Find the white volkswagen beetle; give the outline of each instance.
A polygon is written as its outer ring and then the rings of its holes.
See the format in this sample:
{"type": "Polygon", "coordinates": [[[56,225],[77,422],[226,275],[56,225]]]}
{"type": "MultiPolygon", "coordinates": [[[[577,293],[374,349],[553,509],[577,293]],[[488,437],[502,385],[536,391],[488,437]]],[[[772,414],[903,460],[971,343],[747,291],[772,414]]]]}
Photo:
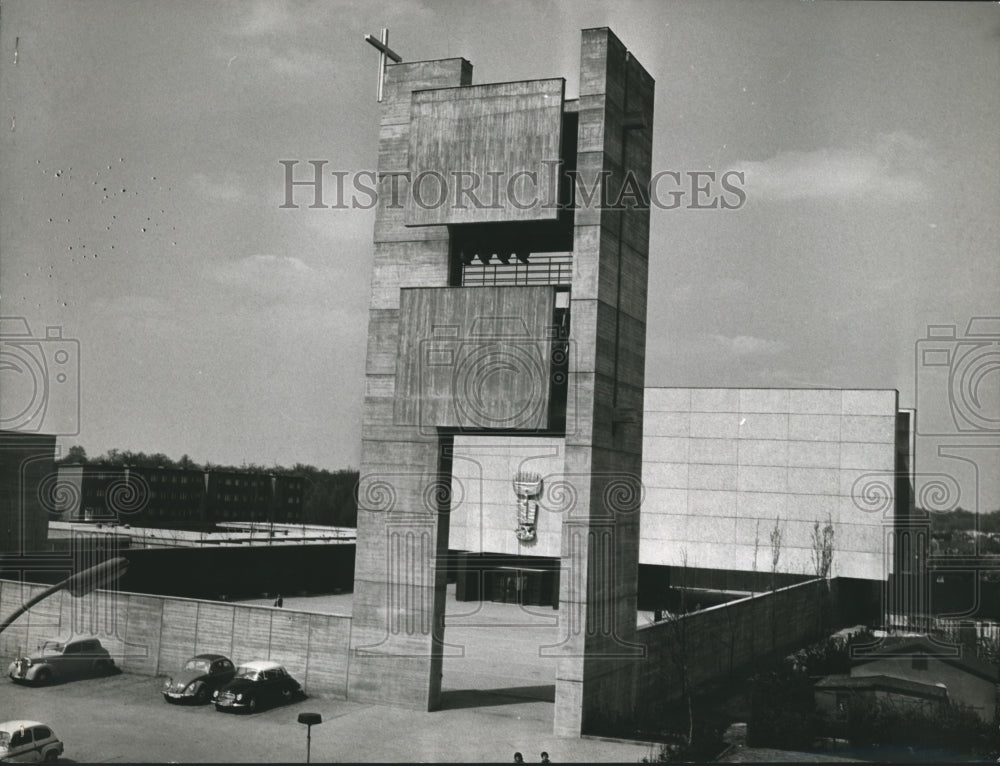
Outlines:
{"type": "Polygon", "coordinates": [[[17,762],[38,762],[55,763],[63,753],[64,745],[55,735],[50,727],[40,722],[27,720],[14,720],[0,723],[0,763],[17,762]]]}

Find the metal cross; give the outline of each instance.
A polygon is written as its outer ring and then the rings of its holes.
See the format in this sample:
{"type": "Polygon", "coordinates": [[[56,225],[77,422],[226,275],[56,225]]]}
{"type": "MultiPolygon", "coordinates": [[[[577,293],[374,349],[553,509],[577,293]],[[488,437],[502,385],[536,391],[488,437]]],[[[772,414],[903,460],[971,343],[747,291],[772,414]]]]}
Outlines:
{"type": "Polygon", "coordinates": [[[377,99],[379,103],[383,100],[383,90],[386,67],[386,57],[390,58],[394,63],[399,63],[403,60],[398,54],[388,47],[388,28],[381,28],[381,39],[376,39],[372,34],[365,35],[365,40],[379,51],[379,63],[378,76],[377,99]]]}

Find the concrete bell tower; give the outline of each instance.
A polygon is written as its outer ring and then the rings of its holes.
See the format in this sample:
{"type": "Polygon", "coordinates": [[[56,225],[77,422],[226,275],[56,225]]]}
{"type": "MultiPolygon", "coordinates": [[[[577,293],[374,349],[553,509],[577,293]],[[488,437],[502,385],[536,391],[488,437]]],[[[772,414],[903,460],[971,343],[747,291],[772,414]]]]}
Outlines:
{"type": "Polygon", "coordinates": [[[643,650],[635,640],[646,316],[653,80],[610,30],[583,30],[579,99],[566,101],[563,78],[472,86],[472,64],[460,58],[386,66],[379,141],[379,191],[369,323],[355,583],[348,688],[349,699],[433,709],[440,703],[442,660],[448,650],[444,622],[453,439],[457,434],[564,437],[566,483],[573,497],[561,520],[559,611],[555,725],[556,733],[573,736],[586,732],[599,715],[628,714],[634,702],[634,674],[643,650]]]}

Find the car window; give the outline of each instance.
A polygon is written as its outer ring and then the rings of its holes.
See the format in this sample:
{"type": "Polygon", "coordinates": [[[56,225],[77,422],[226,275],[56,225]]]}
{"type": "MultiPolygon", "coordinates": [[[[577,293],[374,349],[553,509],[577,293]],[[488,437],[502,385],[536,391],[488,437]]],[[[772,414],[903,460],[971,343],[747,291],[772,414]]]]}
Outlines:
{"type": "Polygon", "coordinates": [[[70,644],[65,646],[63,653],[66,654],[76,654],[80,652],[81,644],[70,644]]]}
{"type": "Polygon", "coordinates": [[[39,726],[41,727],[36,727],[32,730],[35,742],[38,742],[42,740],[47,739],[52,736],[51,730],[43,726],[39,726]]]}
{"type": "Polygon", "coordinates": [[[185,666],[185,669],[205,673],[209,672],[210,663],[207,660],[194,658],[188,661],[185,666]]]}
{"type": "Polygon", "coordinates": [[[12,748],[26,745],[31,743],[30,729],[16,732],[11,736],[11,746],[12,748]]]}
{"type": "Polygon", "coordinates": [[[42,645],[41,652],[46,655],[62,653],[64,647],[61,642],[47,641],[42,645]]]}

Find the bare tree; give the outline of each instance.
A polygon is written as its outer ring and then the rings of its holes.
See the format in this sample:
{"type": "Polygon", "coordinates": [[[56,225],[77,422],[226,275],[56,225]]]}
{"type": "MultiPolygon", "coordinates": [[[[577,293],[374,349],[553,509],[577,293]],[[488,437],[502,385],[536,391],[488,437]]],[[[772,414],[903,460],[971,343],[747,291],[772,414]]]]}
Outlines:
{"type": "Polygon", "coordinates": [[[814,523],[812,533],[812,553],[815,572],[817,577],[829,578],[832,566],[834,547],[835,529],[828,514],[826,524],[821,527],[818,519],[814,523]]]}
{"type": "Polygon", "coordinates": [[[772,642],[772,650],[777,646],[777,622],[776,599],[773,594],[777,589],[777,575],[783,544],[784,528],[780,521],[780,516],[777,516],[773,527],[769,535],[771,552],[770,587],[771,594],[770,609],[772,642]]]}
{"type": "Polygon", "coordinates": [[[776,574],[778,570],[782,548],[784,531],[784,527],[780,522],[780,515],[775,518],[775,524],[769,535],[771,550],[771,591],[776,590],[776,574]]]}

